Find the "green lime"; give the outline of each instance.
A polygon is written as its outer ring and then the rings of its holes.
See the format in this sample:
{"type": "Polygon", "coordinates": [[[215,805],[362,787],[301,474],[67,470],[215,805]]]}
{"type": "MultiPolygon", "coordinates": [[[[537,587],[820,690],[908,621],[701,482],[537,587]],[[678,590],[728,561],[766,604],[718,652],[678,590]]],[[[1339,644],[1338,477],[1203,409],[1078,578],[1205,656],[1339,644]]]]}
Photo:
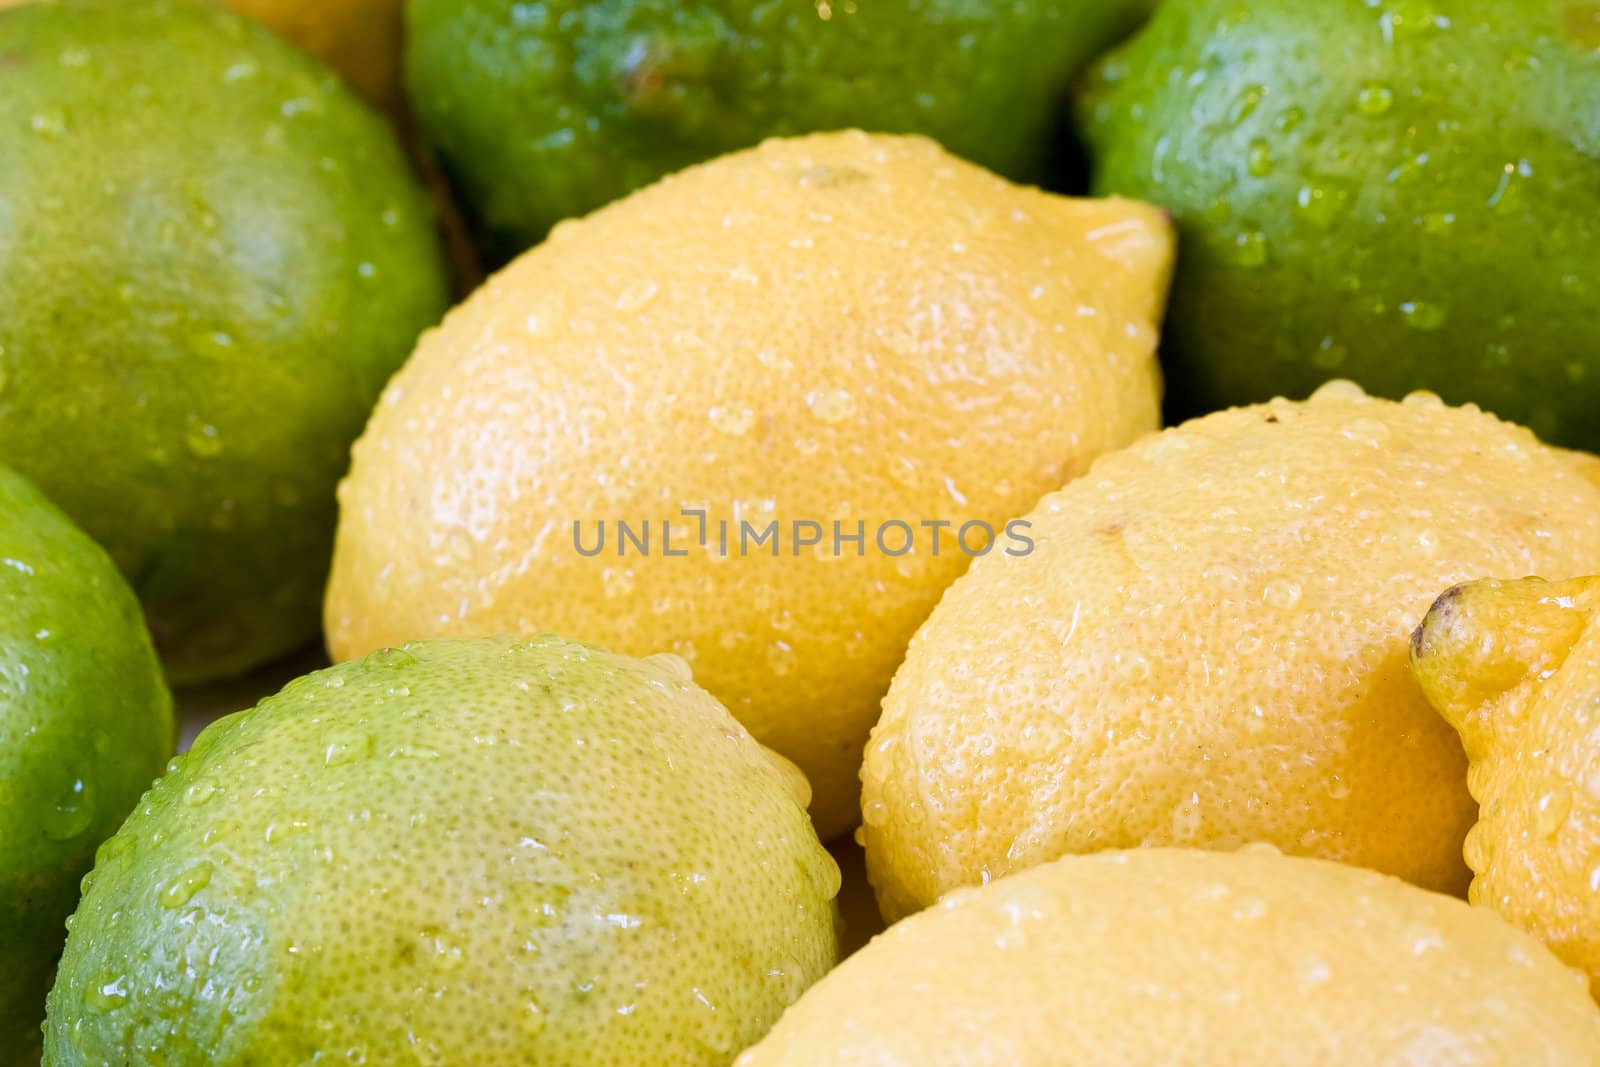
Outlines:
{"type": "Polygon", "coordinates": [[[410,0],[407,75],[418,123],[453,173],[494,254],[504,260],[538,241],[556,221],[587,212],[683,167],[771,137],[855,127],[874,132],[924,133],[960,155],[1019,180],[1040,179],[1064,92],[1074,71],[1133,24],[1150,0],[551,0],[410,0]]]}
{"type": "Polygon", "coordinates": [[[800,774],[754,741],[673,656],[636,660],[550,637],[413,643],[317,672],[206,730],[105,847],[85,891],[50,999],[46,1039],[51,1064],[156,1063],[174,1067],[308,1063],[331,1057],[364,1064],[726,1065],[834,962],[837,868],[810,828],[800,774]]]}
{"type": "Polygon", "coordinates": [[[139,593],[172,679],[185,682],[236,673],[314,638],[335,517],[334,487],[378,391],[447,300],[446,275],[428,201],[386,124],[326,69],[254,23],[198,0],[61,0],[0,11],[0,391],[0,458],[31,478],[109,551],[139,593]]]}
{"type": "Polygon", "coordinates": [[[0,973],[0,1064],[37,1064],[45,994],[66,933],[63,924],[78,900],[78,882],[92,864],[96,846],[112,832],[162,768],[175,741],[172,704],[134,594],[104,552],[24,479],[0,466],[0,941],[5,947],[0,973]]]}
{"type": "Polygon", "coordinates": [[[1427,388],[1454,402],[1475,402],[1556,442],[1600,448],[1600,270],[1600,6],[1587,0],[1376,0],[1310,4],[1293,0],[1194,0],[1164,5],[1138,35],[1095,67],[1080,105],[1096,167],[1096,191],[1136,196],[1168,207],[1179,225],[1181,249],[1164,346],[1177,415],[1311,391],[1328,378],[1346,377],[1389,397],[1427,388]]]}

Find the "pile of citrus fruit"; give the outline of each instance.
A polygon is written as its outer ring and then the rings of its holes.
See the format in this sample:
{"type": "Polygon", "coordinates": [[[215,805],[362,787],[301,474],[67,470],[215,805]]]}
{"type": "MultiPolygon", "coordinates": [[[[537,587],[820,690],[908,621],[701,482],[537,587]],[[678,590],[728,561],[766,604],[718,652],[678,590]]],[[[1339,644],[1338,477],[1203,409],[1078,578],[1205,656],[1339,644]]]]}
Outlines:
{"type": "Polygon", "coordinates": [[[1600,1067],[1600,456],[1600,220],[1600,4],[1579,0],[561,0],[0,0],[0,1065],[360,1065],[1118,1067],[1129,1064],[1600,1067]]]}

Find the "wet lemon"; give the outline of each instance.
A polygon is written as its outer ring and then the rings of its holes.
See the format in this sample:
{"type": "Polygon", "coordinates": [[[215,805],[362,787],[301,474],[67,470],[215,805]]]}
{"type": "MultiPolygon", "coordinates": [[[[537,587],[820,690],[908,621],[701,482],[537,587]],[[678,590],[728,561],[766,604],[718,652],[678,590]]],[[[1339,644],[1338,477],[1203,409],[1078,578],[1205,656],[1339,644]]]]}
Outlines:
{"type": "Polygon", "coordinates": [[[1600,1020],[1579,978],[1531,938],[1487,912],[1374,873],[1328,862],[1286,857],[1259,846],[1234,855],[1161,848],[1061,859],[979,889],[958,891],[931,909],[891,928],[807,993],[736,1067],[1060,1067],[1123,1067],[1130,1064],[1213,1064],[1309,1067],[1338,1064],[1480,1067],[1586,1067],[1600,1048],[1600,1020]]]}
{"type": "Polygon", "coordinates": [[[47,1059],[51,1064],[156,1063],[178,1066],[310,1063],[328,1056],[372,1064],[725,1065],[834,961],[838,870],[808,824],[799,775],[756,743],[671,657],[640,661],[549,637],[410,644],[301,678],[258,706],[209,727],[102,850],[76,917],[49,1004],[47,1059]]]}
{"type": "Polygon", "coordinates": [[[847,830],[858,816],[856,783],[862,745],[909,636],[974,553],[1026,550],[1003,523],[1157,422],[1156,323],[1171,257],[1171,232],[1158,209],[1126,201],[1076,201],[1014,186],[919,139],[845,133],[778,141],[679,174],[558,232],[489,282],[426,338],[377,406],[341,491],[342,514],[325,615],[330,650],[339,660],[417,636],[557,631],[637,654],[674,651],[756,736],[801,765],[814,787],[813,815],[825,836],[847,830]]]}
{"type": "Polygon", "coordinates": [[[1465,857],[1475,873],[1469,897],[1537,935],[1562,958],[1585,971],[1600,996],[1600,630],[1595,624],[1600,608],[1600,577],[1552,583],[1536,578],[1508,581],[1480,580],[1451,589],[1432,607],[1413,640],[1413,670],[1428,697],[1463,740],[1470,763],[1469,785],[1480,806],[1479,819],[1466,841],[1465,857]]]}
{"type": "Polygon", "coordinates": [[[1440,588],[1480,573],[1580,574],[1600,567],[1600,492],[1594,459],[1545,447],[1526,431],[1471,408],[1450,408],[1423,394],[1397,404],[1339,382],[1301,403],[1282,400],[1196,419],[1101,460],[1089,475],[1046,498],[1028,517],[1037,549],[1026,557],[989,556],[952,587],[912,643],[867,749],[863,798],[869,868],[882,905],[893,916],[927,905],[943,893],[1069,853],[1149,845],[1225,848],[1262,840],[1291,852],[1371,867],[1441,891],[1466,888],[1460,845],[1474,815],[1460,743],[1431,709],[1407,669],[1407,638],[1440,588]]]}

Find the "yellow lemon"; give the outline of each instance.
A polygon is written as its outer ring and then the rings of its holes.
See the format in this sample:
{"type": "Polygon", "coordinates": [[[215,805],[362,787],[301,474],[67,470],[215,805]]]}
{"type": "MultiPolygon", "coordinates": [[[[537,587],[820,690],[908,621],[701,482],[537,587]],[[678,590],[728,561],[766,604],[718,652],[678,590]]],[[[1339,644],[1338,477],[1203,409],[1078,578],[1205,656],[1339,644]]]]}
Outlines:
{"type": "Polygon", "coordinates": [[[1465,890],[1461,842],[1474,816],[1459,740],[1431,710],[1407,668],[1408,636],[1440,589],[1467,577],[1498,572],[1568,575],[1600,569],[1600,487],[1591,479],[1596,461],[1543,446],[1528,432],[1471,408],[1449,408],[1427,394],[1398,403],[1368,397],[1350,383],[1333,383],[1306,402],[1279,400],[1193,420],[1100,461],[1089,475],[1045,499],[1027,518],[1036,549],[1026,556],[990,555],[951,588],[912,643],[866,752],[863,799],[868,867],[886,915],[906,914],[957,886],[973,884],[1065,854],[1157,844],[1224,849],[1263,840],[1290,852],[1368,866],[1437,890],[1465,890]]]}
{"type": "Polygon", "coordinates": [[[1164,214],[1142,203],[1066,199],[1012,185],[917,138],[844,133],[774,141],[677,174],[556,233],[492,279],[424,340],[377,407],[341,491],[342,514],[325,614],[330,651],[339,660],[414,637],[557,631],[633,653],[675,652],[759,739],[801,765],[814,786],[813,814],[824,836],[847,830],[859,816],[857,776],[863,744],[910,635],[976,551],[1022,551],[1001,525],[1109,451],[1156,427],[1160,376],[1152,353],[1173,244],[1164,214]]]}
{"type": "Polygon", "coordinates": [[[1482,580],[1454,588],[1439,599],[1415,634],[1412,648],[1414,673],[1431,702],[1462,737],[1470,764],[1468,783],[1480,806],[1479,820],[1467,838],[1465,855],[1475,874],[1469,896],[1538,936],[1563,959],[1587,972],[1594,993],[1600,997],[1600,625],[1600,578],[1588,577],[1554,584],[1537,578],[1508,581],[1482,580]]]}
{"type": "Polygon", "coordinates": [[[1455,1067],[1592,1067],[1600,1046],[1600,1019],[1579,977],[1530,937],[1483,910],[1375,873],[1324,861],[1287,857],[1258,845],[1235,855],[1160,848],[1061,859],[978,889],[952,892],[940,904],[893,927],[807,992],[735,1067],[1123,1067],[1133,1064],[1323,1067],[1330,1064],[1455,1067]]]}

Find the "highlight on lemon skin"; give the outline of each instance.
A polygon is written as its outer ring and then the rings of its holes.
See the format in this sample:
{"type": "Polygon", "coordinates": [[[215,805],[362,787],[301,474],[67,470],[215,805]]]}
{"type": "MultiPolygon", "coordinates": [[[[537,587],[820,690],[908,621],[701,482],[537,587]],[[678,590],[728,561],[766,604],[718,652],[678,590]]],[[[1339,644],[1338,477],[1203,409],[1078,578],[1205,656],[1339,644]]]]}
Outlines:
{"type": "Polygon", "coordinates": [[[1095,459],[1158,427],[1160,383],[1154,348],[1174,238],[1160,209],[1131,201],[1068,199],[1013,185],[918,138],[847,132],[773,141],[679,173],[558,231],[497,275],[426,336],[374,411],[340,492],[341,518],[325,609],[328,646],[337,660],[416,637],[557,631],[640,655],[671,650],[760,740],[799,764],[813,787],[812,817],[825,838],[857,824],[861,750],[909,637],[972,557],[954,539],[968,521],[999,529],[1095,459]],[[881,548],[873,533],[897,522],[919,539],[912,552],[881,548]],[[740,523],[781,529],[782,543],[740,544],[740,523]],[[619,521],[652,530],[648,550],[620,542],[619,521]],[[802,547],[789,533],[797,522],[814,522],[822,542],[802,547]],[[834,534],[860,531],[859,550],[834,534]]]}
{"type": "Polygon", "coordinates": [[[913,640],[886,698],[863,763],[864,839],[871,878],[887,917],[903,917],[946,893],[1071,853],[1154,845],[1228,849],[1250,841],[1384,871],[1433,890],[1463,892],[1470,877],[1460,847],[1475,814],[1460,743],[1429,706],[1406,668],[1409,634],[1441,588],[1486,572],[1580,574],[1600,568],[1600,488],[1593,458],[1547,447],[1525,429],[1421,393],[1401,403],[1369,397],[1349,383],[1333,383],[1303,402],[1280,400],[1198,418],[1102,458],[1087,475],[1046,498],[1026,517],[1036,548],[1024,558],[986,556],[953,584],[913,640]]]}
{"type": "Polygon", "coordinates": [[[1329,1064],[1422,1064],[1458,1067],[1588,1067],[1600,1046],[1600,1021],[1581,978],[1532,938],[1488,912],[1373,872],[1253,846],[1232,854],[1159,848],[1061,858],[975,889],[957,890],[934,906],[893,926],[808,991],[735,1067],[1061,1067],[1110,1067],[1169,1063],[1324,1067],[1329,1064]]]}
{"type": "Polygon", "coordinates": [[[1468,784],[1480,808],[1479,820],[1466,839],[1465,857],[1475,873],[1469,898],[1538,936],[1561,958],[1585,972],[1596,995],[1600,997],[1600,625],[1600,576],[1554,582],[1536,578],[1475,581],[1452,588],[1438,599],[1414,634],[1411,656],[1414,675],[1431,702],[1461,737],[1470,765],[1468,784]]]}

